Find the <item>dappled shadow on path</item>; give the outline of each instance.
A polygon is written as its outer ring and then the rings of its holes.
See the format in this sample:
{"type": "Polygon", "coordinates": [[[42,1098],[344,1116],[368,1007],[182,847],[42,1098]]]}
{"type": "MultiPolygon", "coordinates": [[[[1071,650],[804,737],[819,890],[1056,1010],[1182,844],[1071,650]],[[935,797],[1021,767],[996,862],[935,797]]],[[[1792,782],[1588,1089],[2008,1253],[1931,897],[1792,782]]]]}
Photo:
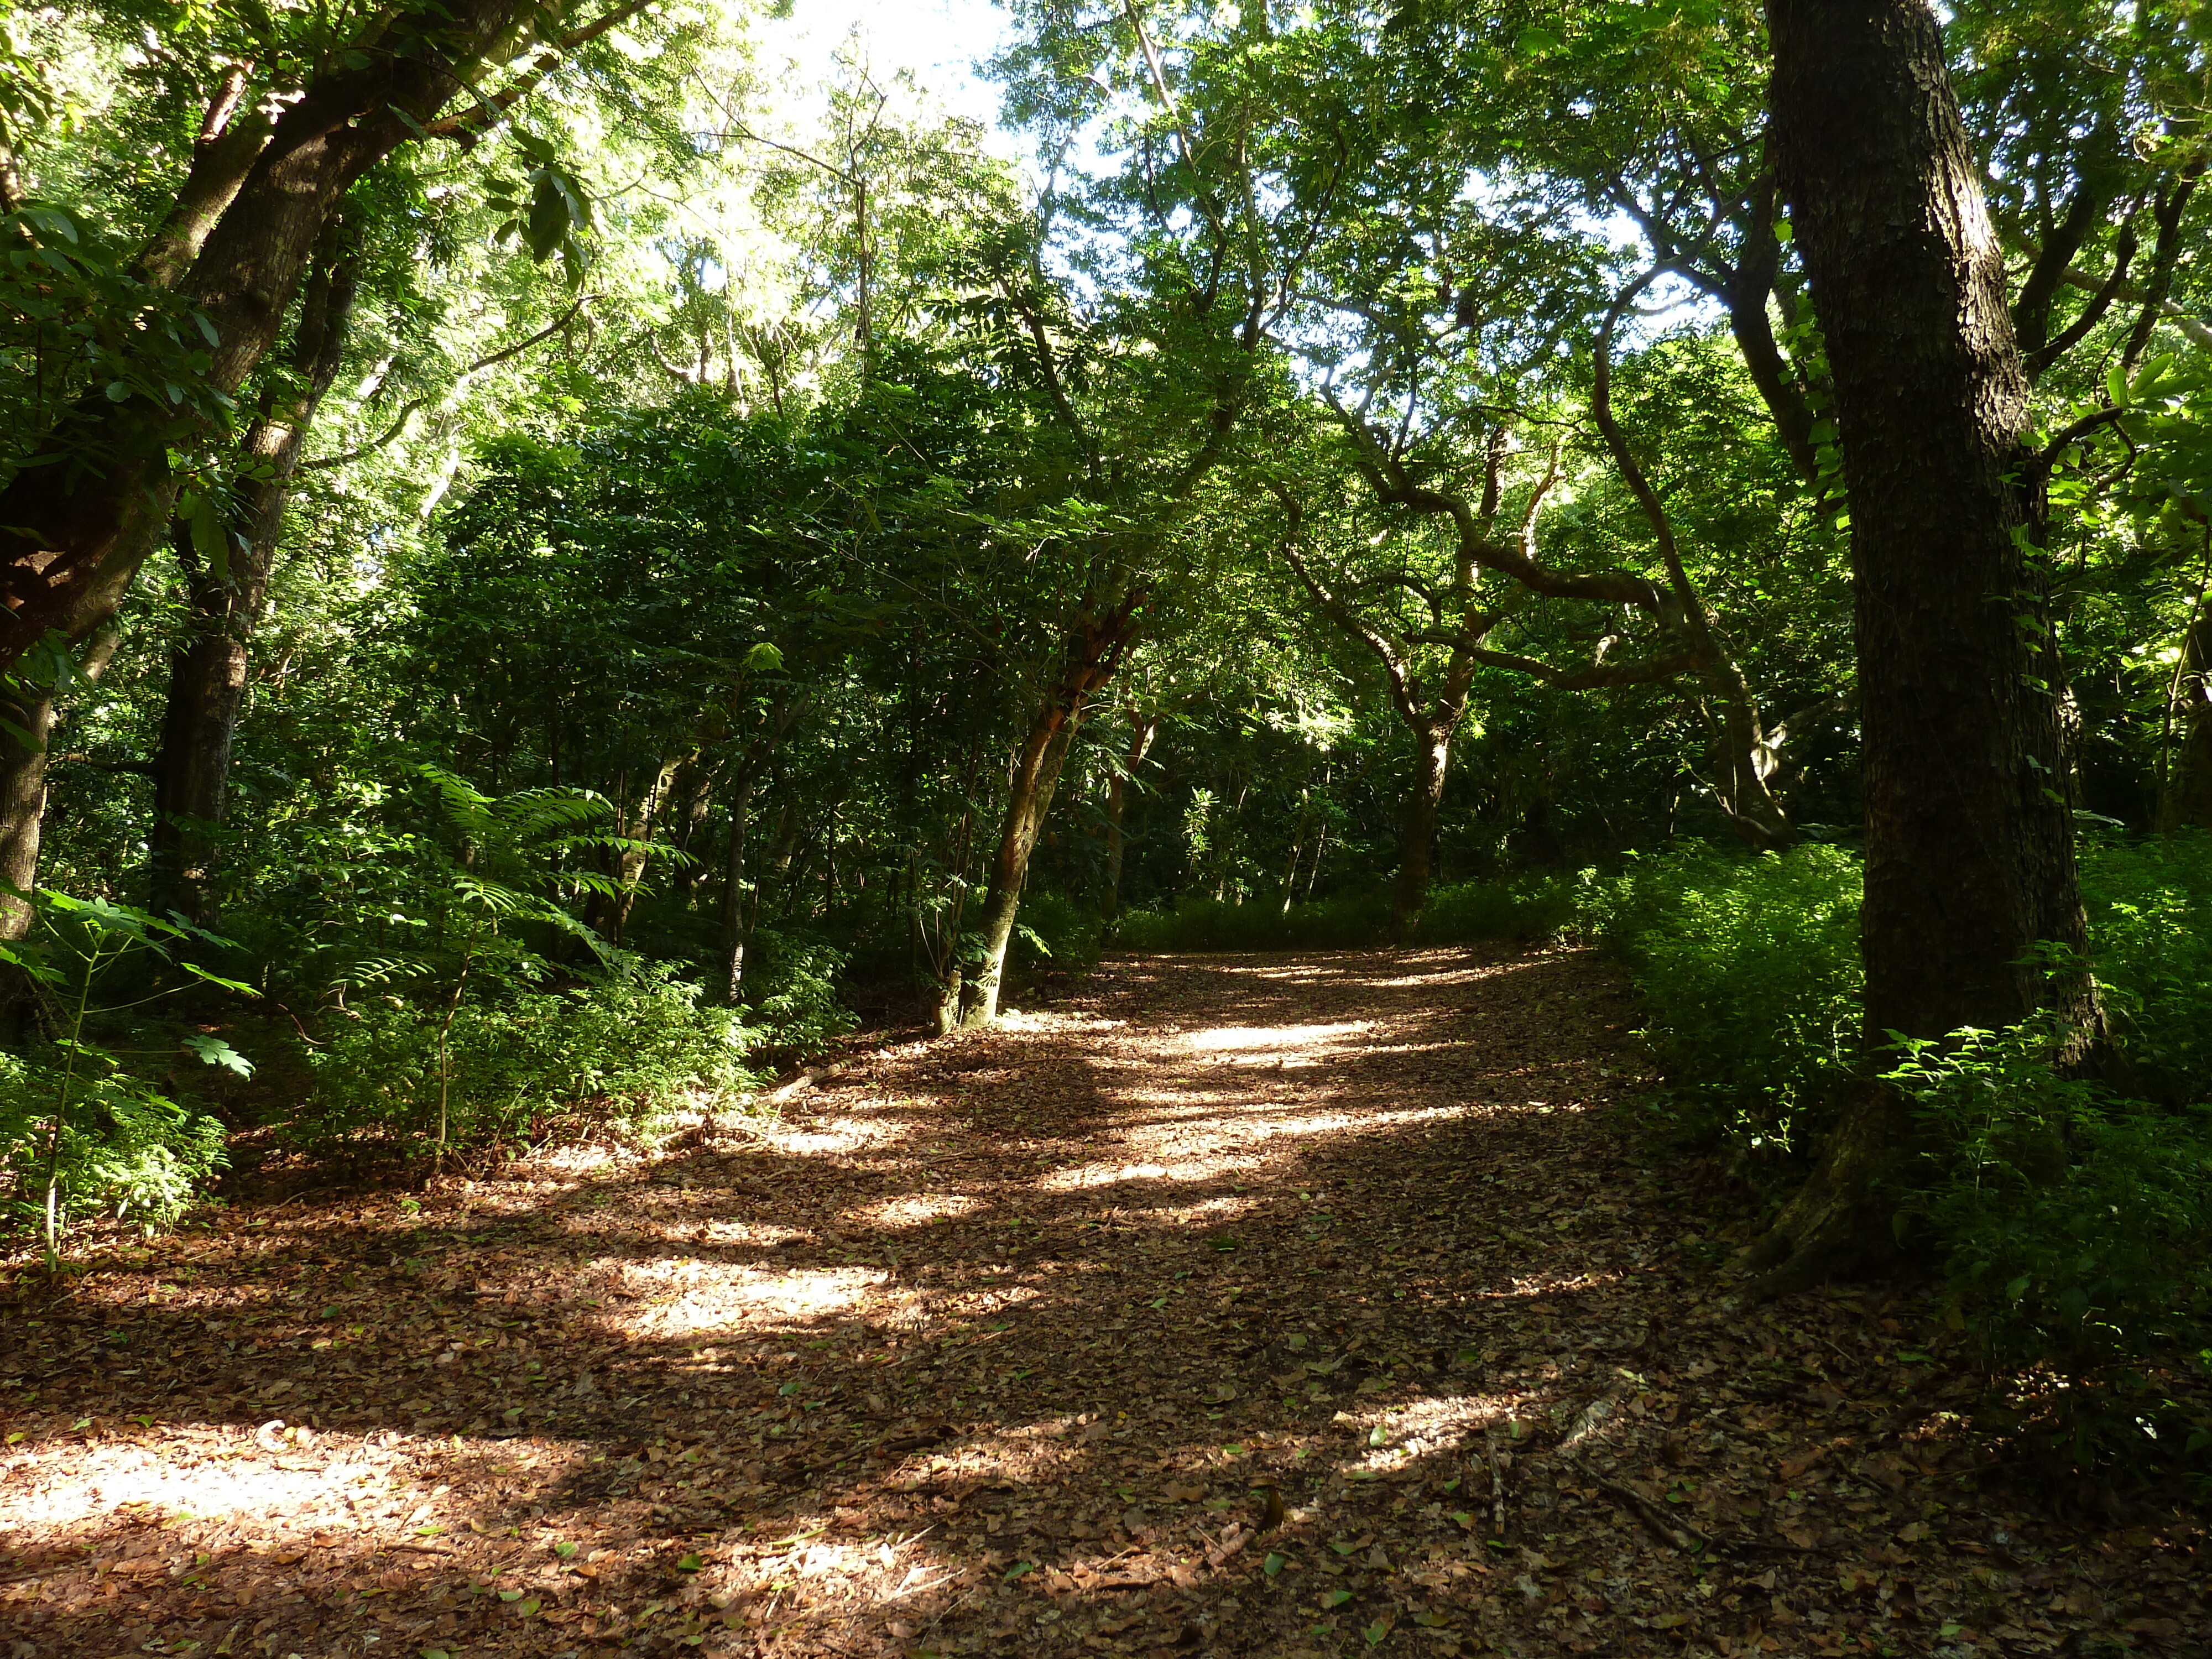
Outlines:
{"type": "MultiPolygon", "coordinates": [[[[1616,1106],[1649,1088],[1618,986],[1582,954],[1461,950],[1113,962],[1066,1010],[876,1054],[797,1101],[787,1119],[637,1160],[551,1162],[412,1199],[239,1210],[178,1237],[124,1249],[13,1321],[0,1627],[27,1653],[379,1654],[530,1652],[1336,1654],[1917,1650],[1992,1618],[1944,1599],[1915,1490],[1933,1465],[1917,1418],[1881,1395],[1899,1362],[1878,1307],[1845,1297],[1785,1315],[1736,1310],[1696,1260],[1711,1200],[1627,1134],[1616,1106]]],[[[2122,1608],[2092,1564],[2068,1588],[2122,1608]]]]}

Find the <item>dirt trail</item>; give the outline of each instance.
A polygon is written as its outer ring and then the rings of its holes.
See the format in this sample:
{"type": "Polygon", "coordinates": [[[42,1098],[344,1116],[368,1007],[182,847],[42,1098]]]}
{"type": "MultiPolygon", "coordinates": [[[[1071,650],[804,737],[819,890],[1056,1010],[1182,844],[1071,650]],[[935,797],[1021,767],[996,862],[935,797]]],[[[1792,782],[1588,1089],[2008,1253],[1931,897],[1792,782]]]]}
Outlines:
{"type": "Polygon", "coordinates": [[[1475,950],[1115,961],[1073,1003],[986,1031],[877,1053],[789,1103],[783,1119],[637,1158],[550,1159],[415,1199],[386,1194],[234,1209],[171,1239],[104,1243],[63,1296],[22,1279],[1,1356],[0,1655],[766,1654],[1764,1654],[2204,1651],[2201,1540],[2176,1522],[2074,1535],[1985,1497],[1949,1433],[1915,1310],[1874,1291],[1736,1308],[1696,1173],[1656,1158],[1621,1105],[1649,1088],[1625,994],[1589,956],[1475,950]]]}

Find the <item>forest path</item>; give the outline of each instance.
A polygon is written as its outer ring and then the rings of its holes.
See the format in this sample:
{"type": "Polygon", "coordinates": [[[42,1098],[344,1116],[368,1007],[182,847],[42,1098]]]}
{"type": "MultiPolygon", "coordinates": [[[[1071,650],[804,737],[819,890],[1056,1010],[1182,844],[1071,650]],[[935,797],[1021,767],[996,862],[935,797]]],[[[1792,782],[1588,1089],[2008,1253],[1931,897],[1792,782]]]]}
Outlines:
{"type": "Polygon", "coordinates": [[[1658,1158],[1613,1106],[1647,1087],[1625,990],[1587,953],[1486,949],[1111,961],[1072,1003],[980,1032],[875,1052],[792,1102],[784,1117],[629,1158],[550,1158],[428,1194],[237,1207],[172,1239],[106,1244],[66,1295],[18,1308],[0,1506],[0,1654],[382,1655],[1212,1655],[2044,1652],[2071,1638],[2192,1652],[2191,1563],[2156,1528],[2069,1553],[2083,1536],[1982,1505],[1929,1390],[1942,1383],[1877,1291],[1737,1308],[1691,1170],[1658,1158]]]}

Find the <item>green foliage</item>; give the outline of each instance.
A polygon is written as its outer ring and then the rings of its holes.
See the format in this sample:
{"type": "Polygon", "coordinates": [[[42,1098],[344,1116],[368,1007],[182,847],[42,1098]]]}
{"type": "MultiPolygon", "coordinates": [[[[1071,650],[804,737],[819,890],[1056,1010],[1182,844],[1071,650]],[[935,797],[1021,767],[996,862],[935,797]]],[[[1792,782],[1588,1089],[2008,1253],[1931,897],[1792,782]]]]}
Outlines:
{"type": "Polygon", "coordinates": [[[821,940],[770,928],[757,929],[751,942],[759,966],[747,974],[748,1017],[756,1023],[768,1044],[805,1053],[814,1051],[853,1029],[857,1020],[839,998],[838,982],[849,956],[821,940]]]}
{"type": "Polygon", "coordinates": [[[2212,836],[2198,831],[2153,839],[2090,843],[2082,849],[2081,878],[2104,1003],[2131,1067],[2128,1087],[2169,1104],[2212,1100],[2212,836]]]}
{"type": "Polygon", "coordinates": [[[1820,1128],[1820,1109],[1855,1065],[1861,975],[1856,931],[1861,878],[1856,859],[1841,849],[1815,845],[1753,859],[1692,842],[1631,863],[1617,878],[1585,877],[1579,902],[1581,925],[1625,959],[1649,1010],[1648,1034],[1697,1133],[1721,1136],[1743,1150],[1799,1149],[1820,1128]]]}
{"type": "Polygon", "coordinates": [[[52,1196],[57,1235],[70,1218],[105,1212],[151,1226],[174,1221],[228,1164],[226,1132],[216,1118],[160,1092],[109,1054],[88,1048],[21,1056],[0,1053],[0,1187],[9,1194],[9,1213],[23,1226],[44,1226],[52,1196]]]}
{"type": "Polygon", "coordinates": [[[714,1103],[757,1080],[742,1062],[757,1037],[732,1011],[700,1006],[698,988],[677,979],[668,968],[621,960],[576,986],[556,991],[525,991],[443,1009],[388,994],[368,997],[337,1024],[327,1043],[307,1051],[314,1089],[283,1131],[295,1144],[320,1153],[360,1147],[409,1154],[433,1154],[446,1146],[506,1146],[600,1125],[635,1134],[685,1103],[714,1103]]]}
{"type": "Polygon", "coordinates": [[[1997,1033],[1963,1030],[1941,1044],[1916,1041],[1888,1077],[1911,1100],[1920,1131],[1920,1174],[1906,1213],[1932,1229],[1964,1318],[1972,1320],[1996,1359],[2014,1362],[2046,1356],[2080,1368],[2205,1340],[2212,1304],[2212,1104],[2162,1109],[2061,1074],[2054,1061],[2063,1034],[2033,1024],[1997,1033]]]}
{"type": "MultiPolygon", "coordinates": [[[[2212,1333],[2212,840],[2190,836],[2086,846],[2081,855],[2094,965],[2122,1060],[2107,1082],[2076,1079],[2057,1063],[2063,1035],[2039,1024],[1911,1042],[1885,1075],[1908,1099],[1917,1130],[1910,1160],[1893,1174],[1905,1237],[1948,1274],[1957,1321],[1976,1331],[1994,1364],[2055,1358],[2081,1370],[2203,1346],[2212,1333]]],[[[1649,1032],[1692,1130],[1745,1151],[1816,1151],[1823,1108],[1857,1073],[1859,867],[1850,854],[1819,845],[1754,859],[1692,845],[1633,863],[1618,878],[1585,879],[1582,924],[1626,959],[1650,1010],[1649,1032]]]]}
{"type": "MultiPolygon", "coordinates": [[[[1188,896],[1168,910],[1132,910],[1116,924],[1113,942],[1120,949],[1181,953],[1374,948],[1389,942],[1390,904],[1387,895],[1364,892],[1294,905],[1286,910],[1266,902],[1238,904],[1205,897],[1188,896]]],[[[1575,914],[1571,889],[1560,878],[1536,877],[1516,882],[1472,882],[1436,888],[1406,943],[1428,945],[1543,938],[1561,930],[1575,914]]]]}
{"type": "MultiPolygon", "coordinates": [[[[42,891],[21,896],[32,906],[29,937],[0,953],[38,1000],[41,1036],[22,1055],[0,1055],[0,1185],[12,1214],[41,1231],[49,1262],[58,1260],[62,1236],[72,1217],[106,1210],[152,1224],[175,1218],[226,1162],[222,1126],[154,1085],[115,1042],[143,1038],[134,1011],[175,994],[176,985],[147,987],[146,975],[167,966],[210,985],[250,995],[246,987],[212,975],[181,952],[228,943],[205,931],[113,902],[42,891]]],[[[210,1065],[250,1075],[252,1065],[218,1037],[191,1032],[178,1045],[210,1065]]]]}

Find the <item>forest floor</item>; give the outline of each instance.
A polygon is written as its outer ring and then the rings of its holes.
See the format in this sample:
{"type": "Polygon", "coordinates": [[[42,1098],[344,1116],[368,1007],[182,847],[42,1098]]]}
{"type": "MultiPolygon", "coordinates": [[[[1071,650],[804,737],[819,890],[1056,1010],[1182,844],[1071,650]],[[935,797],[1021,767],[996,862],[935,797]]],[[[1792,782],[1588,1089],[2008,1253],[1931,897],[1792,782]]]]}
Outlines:
{"type": "Polygon", "coordinates": [[[168,1238],[95,1240],[62,1290],[23,1270],[0,1353],[0,1656],[721,1654],[776,1656],[1561,1654],[2203,1654],[2212,1650],[2203,1535],[2177,1512],[2067,1521],[1960,1429],[1975,1386],[1930,1357],[1927,1301],[1878,1287],[1744,1307],[1715,1231],[1743,1212],[1710,1173],[1658,1152],[1632,1103],[1651,1087],[1626,991],[1588,953],[1488,949],[1109,961],[1070,1001],[988,1031],[878,1048],[784,1107],[642,1155],[568,1153],[413,1194],[334,1191],[233,1206],[168,1238]]]}

